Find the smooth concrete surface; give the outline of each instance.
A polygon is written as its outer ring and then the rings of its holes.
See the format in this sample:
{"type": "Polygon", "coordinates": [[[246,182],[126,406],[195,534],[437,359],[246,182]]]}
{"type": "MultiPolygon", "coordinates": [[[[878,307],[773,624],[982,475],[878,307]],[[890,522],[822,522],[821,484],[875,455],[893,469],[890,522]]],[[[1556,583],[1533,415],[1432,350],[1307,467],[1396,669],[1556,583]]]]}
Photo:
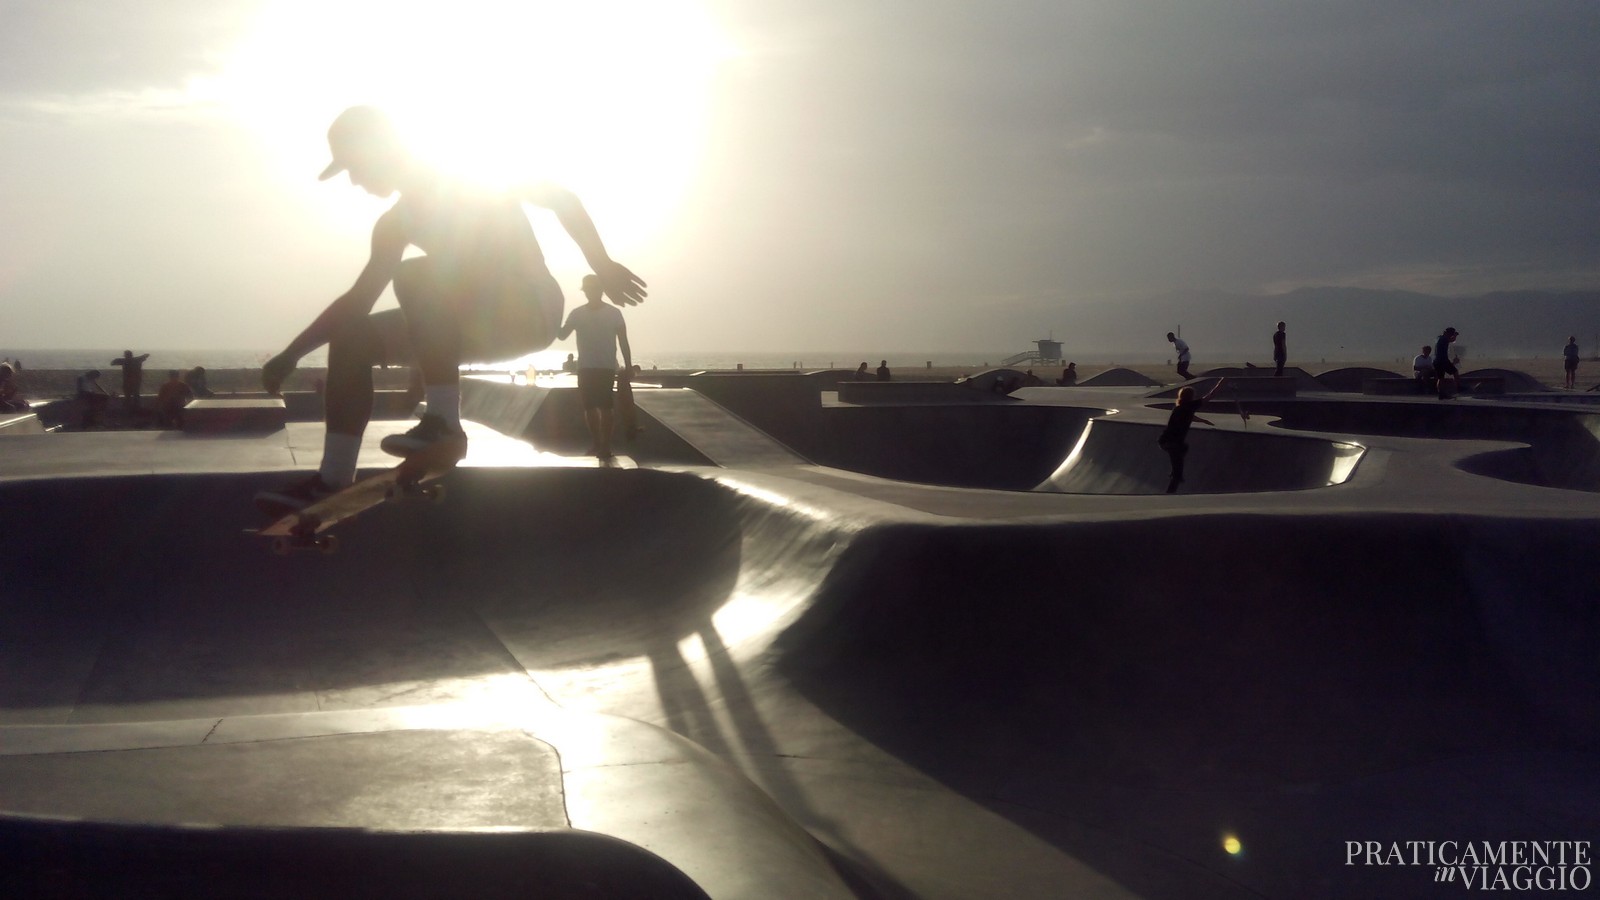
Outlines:
{"type": "MultiPolygon", "coordinates": [[[[340,555],[275,558],[243,531],[250,492],[316,455],[317,429],[293,424],[276,438],[161,440],[157,435],[43,435],[6,441],[25,474],[2,476],[0,502],[31,523],[22,551],[0,559],[0,808],[92,818],[128,811],[167,826],[176,809],[234,823],[319,821],[446,831],[496,816],[537,830],[558,793],[568,828],[623,840],[659,857],[715,897],[1429,897],[1461,894],[1427,867],[1346,866],[1346,841],[1591,841],[1600,834],[1599,506],[1583,478],[1599,444],[1589,412],[1536,404],[1304,396],[1260,402],[1248,424],[1221,414],[1195,429],[1192,461],[1292,471],[1306,448],[1340,443],[1365,449],[1341,483],[1308,489],[1153,495],[1011,491],[909,482],[811,463],[599,469],[506,439],[502,461],[452,472],[445,504],[381,510],[349,525],[340,555]],[[1541,454],[1519,480],[1473,470],[1475,460],[1524,449],[1541,454]],[[100,522],[96,552],[82,553],[85,522],[100,522]],[[281,787],[302,776],[322,789],[305,797],[281,787]],[[73,436],[96,444],[28,445],[73,436]],[[296,775],[325,757],[329,773],[296,775]]],[[[1034,388],[999,409],[1034,411],[1035,460],[1065,460],[1087,433],[1150,431],[1166,412],[1141,390],[1034,388]]],[[[896,444],[904,418],[858,422],[848,439],[896,444]]],[[[656,409],[664,428],[716,428],[693,406],[656,409]]],[[[1151,437],[1115,451],[1160,457],[1151,437]]],[[[499,441],[474,433],[482,464],[499,441]]],[[[1300,478],[1324,477],[1314,453],[1300,478]]]]}
{"type": "Polygon", "coordinates": [[[17,413],[0,413],[0,437],[13,436],[23,434],[43,434],[46,430],[35,413],[17,413]]]}
{"type": "Polygon", "coordinates": [[[286,404],[282,398],[264,396],[257,398],[235,399],[212,398],[192,400],[185,407],[183,413],[183,431],[193,433],[209,434],[241,432],[273,431],[282,428],[288,420],[286,404]]]}

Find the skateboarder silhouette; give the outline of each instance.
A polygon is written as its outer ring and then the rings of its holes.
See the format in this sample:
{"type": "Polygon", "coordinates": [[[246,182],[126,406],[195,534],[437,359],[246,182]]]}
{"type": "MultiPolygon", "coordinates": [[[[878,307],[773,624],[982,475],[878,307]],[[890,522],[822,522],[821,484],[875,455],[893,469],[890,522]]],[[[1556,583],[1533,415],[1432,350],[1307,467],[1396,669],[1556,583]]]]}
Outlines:
{"type": "Polygon", "coordinates": [[[422,374],[427,411],[416,428],[384,438],[382,449],[401,457],[425,451],[463,457],[467,446],[459,415],[459,367],[462,362],[491,362],[547,348],[562,320],[564,301],[522,207],[523,202],[551,209],[583,254],[608,299],[620,306],[635,305],[646,298],[645,281],[609,257],[592,221],[575,194],[551,184],[532,184],[499,193],[455,182],[421,162],[399,140],[386,114],[371,106],[355,106],[339,115],[327,134],[333,158],[320,180],[348,171],[351,183],[378,197],[399,196],[374,225],[369,259],[354,284],[262,368],[263,387],[275,396],[302,356],[325,344],[328,348],[324,452],[318,472],[284,489],[257,494],[258,504],[279,509],[300,509],[352,484],[362,435],[371,416],[374,365],[414,364],[422,374]],[[391,282],[401,308],[372,313],[375,302],[391,282]],[[408,247],[420,249],[424,255],[402,258],[408,247]]]}

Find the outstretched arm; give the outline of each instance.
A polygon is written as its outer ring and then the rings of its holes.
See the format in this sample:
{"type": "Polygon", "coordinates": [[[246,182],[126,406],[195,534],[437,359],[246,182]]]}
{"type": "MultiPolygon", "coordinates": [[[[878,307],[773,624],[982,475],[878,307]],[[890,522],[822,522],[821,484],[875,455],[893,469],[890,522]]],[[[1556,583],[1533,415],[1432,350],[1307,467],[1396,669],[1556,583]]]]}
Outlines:
{"type": "Polygon", "coordinates": [[[647,294],[645,282],[626,267],[610,258],[591,218],[576,196],[566,189],[546,183],[525,187],[519,193],[520,198],[527,202],[552,210],[574,242],[578,245],[591,269],[600,280],[607,298],[620,307],[642,303],[647,294]]]}
{"type": "Polygon", "coordinates": [[[1205,396],[1203,399],[1208,400],[1216,394],[1226,379],[1224,378],[1218,378],[1216,382],[1205,396]]]}
{"type": "Polygon", "coordinates": [[[353,286],[329,305],[284,351],[267,362],[263,368],[262,378],[264,387],[269,394],[277,395],[284,381],[304,355],[325,344],[341,329],[369,314],[376,301],[393,278],[407,243],[401,221],[392,208],[380,218],[374,228],[369,259],[353,286]]]}

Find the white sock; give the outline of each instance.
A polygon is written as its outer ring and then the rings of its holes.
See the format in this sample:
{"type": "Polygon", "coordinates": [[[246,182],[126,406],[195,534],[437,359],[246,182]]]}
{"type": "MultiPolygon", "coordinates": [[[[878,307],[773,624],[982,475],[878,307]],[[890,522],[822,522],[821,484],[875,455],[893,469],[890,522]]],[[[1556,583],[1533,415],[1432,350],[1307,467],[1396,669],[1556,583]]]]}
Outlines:
{"type": "Polygon", "coordinates": [[[441,418],[456,431],[461,431],[460,416],[460,389],[458,383],[449,385],[429,385],[425,387],[425,400],[427,407],[427,413],[441,418]]]}
{"type": "Polygon", "coordinates": [[[327,432],[325,436],[323,456],[319,472],[322,481],[330,487],[339,488],[347,487],[354,482],[358,457],[362,442],[361,436],[327,432]]]}

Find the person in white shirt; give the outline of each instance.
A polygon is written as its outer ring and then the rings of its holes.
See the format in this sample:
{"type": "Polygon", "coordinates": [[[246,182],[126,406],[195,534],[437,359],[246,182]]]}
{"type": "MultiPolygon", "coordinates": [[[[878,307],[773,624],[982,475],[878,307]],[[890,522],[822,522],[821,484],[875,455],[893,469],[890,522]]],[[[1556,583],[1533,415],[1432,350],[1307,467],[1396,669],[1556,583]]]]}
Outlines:
{"type": "Polygon", "coordinates": [[[1178,353],[1176,369],[1178,376],[1184,380],[1191,380],[1194,376],[1189,372],[1190,356],[1190,349],[1188,344],[1172,332],[1167,332],[1167,340],[1173,344],[1178,353]]]}
{"type": "Polygon", "coordinates": [[[1413,359],[1414,376],[1418,381],[1426,383],[1433,377],[1433,368],[1432,347],[1422,345],[1420,354],[1413,359]]]}
{"type": "Polygon", "coordinates": [[[563,340],[576,331],[578,346],[578,385],[586,423],[593,438],[592,454],[603,460],[612,460],[611,440],[613,428],[614,385],[618,370],[617,350],[620,346],[623,371],[632,372],[631,352],[624,319],[619,309],[604,302],[605,292],[600,280],[594,275],[586,275],[581,286],[588,302],[573,309],[557,334],[558,339],[563,340]]]}

